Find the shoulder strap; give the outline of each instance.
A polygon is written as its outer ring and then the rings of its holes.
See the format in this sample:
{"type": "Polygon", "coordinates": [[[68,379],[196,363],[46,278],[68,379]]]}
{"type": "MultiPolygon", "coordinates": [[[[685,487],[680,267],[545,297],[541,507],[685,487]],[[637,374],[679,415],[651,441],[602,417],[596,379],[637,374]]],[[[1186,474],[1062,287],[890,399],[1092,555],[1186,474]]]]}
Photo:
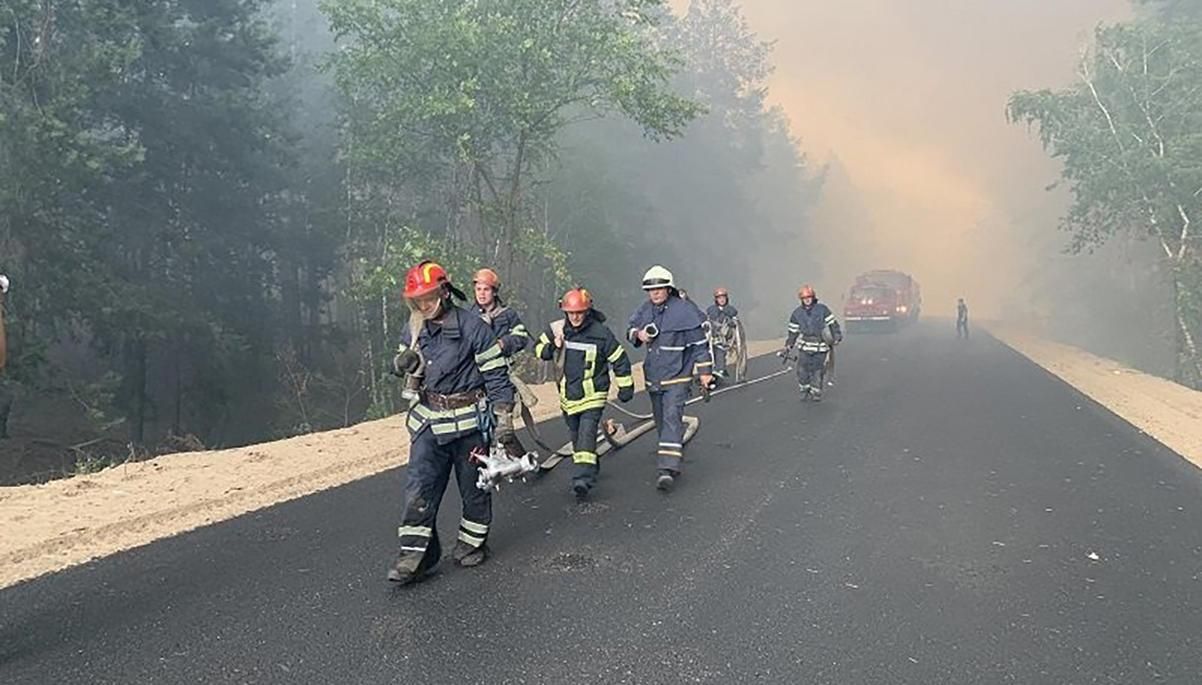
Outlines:
{"type": "MultiPolygon", "coordinates": [[[[557,383],[564,377],[565,354],[566,346],[556,348],[553,358],[556,374],[555,379],[557,383]]],[[[563,318],[550,322],[550,327],[554,335],[558,338],[563,339],[565,335],[565,322],[563,318]]]]}

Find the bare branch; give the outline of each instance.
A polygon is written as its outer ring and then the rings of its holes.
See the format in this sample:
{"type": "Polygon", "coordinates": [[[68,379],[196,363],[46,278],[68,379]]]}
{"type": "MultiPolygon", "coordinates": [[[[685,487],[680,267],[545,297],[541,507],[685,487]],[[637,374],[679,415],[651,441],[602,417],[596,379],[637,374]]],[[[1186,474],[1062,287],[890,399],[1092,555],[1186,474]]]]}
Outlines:
{"type": "Polygon", "coordinates": [[[1110,131],[1115,142],[1119,149],[1120,153],[1124,153],[1125,149],[1123,145],[1114,120],[1109,110],[1103,102],[1095,86],[1094,81],[1090,75],[1083,58],[1082,66],[1079,72],[1080,76],[1090,92],[1096,105],[1105,117],[1110,131]]]}
{"type": "Polygon", "coordinates": [[[1182,205],[1179,202],[1176,206],[1179,215],[1182,220],[1182,227],[1180,232],[1178,249],[1176,258],[1179,262],[1184,258],[1188,242],[1191,222],[1190,217],[1182,205]]]}

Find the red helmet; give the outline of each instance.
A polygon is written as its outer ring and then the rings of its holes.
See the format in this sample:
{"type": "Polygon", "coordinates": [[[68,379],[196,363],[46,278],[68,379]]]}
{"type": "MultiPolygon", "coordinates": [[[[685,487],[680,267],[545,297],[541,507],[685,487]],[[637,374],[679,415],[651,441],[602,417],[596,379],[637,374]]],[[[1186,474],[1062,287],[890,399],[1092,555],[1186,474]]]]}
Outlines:
{"type": "Polygon", "coordinates": [[[592,308],[592,296],[585,288],[574,288],[566,292],[560,302],[561,310],[568,313],[577,312],[586,312],[592,308]]]}
{"type": "Polygon", "coordinates": [[[812,298],[816,297],[813,287],[807,284],[802,286],[801,287],[798,292],[799,299],[812,298]]]}
{"type": "Polygon", "coordinates": [[[475,274],[473,280],[473,284],[483,284],[498,291],[501,285],[498,274],[493,270],[489,268],[481,268],[475,274]]]}
{"type": "Polygon", "coordinates": [[[440,265],[428,259],[411,268],[407,273],[403,294],[405,298],[416,298],[440,290],[450,282],[446,270],[440,265]]]}
{"type": "Polygon", "coordinates": [[[728,290],[723,287],[719,287],[714,290],[713,295],[715,299],[719,297],[729,297],[728,290]]]}

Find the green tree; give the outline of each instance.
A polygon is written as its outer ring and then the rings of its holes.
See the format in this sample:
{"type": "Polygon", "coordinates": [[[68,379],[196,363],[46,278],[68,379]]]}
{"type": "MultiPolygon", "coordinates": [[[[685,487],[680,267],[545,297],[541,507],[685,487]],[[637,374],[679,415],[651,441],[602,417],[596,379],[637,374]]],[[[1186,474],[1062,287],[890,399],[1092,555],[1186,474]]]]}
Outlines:
{"type": "Polygon", "coordinates": [[[599,280],[587,283],[610,286],[625,308],[641,297],[636,280],[654,261],[670,265],[677,277],[704,305],[710,289],[721,284],[733,289],[736,303],[758,331],[778,333],[781,309],[788,304],[799,280],[818,265],[804,249],[807,217],[819,187],[782,112],[765,105],[771,46],[755,35],[733,0],[698,0],[681,18],[663,22],[664,42],[683,58],[683,65],[673,82],[677,90],[707,107],[681,139],[654,145],[635,136],[628,121],[607,120],[572,129],[562,136],[570,157],[551,186],[549,223],[558,243],[574,246],[569,262],[573,272],[599,280]]]}
{"type": "Polygon", "coordinates": [[[260,0],[123,0],[105,3],[50,3],[19,0],[0,24],[0,209],[5,255],[17,262],[12,270],[24,285],[22,321],[37,321],[37,333],[48,341],[72,334],[94,347],[103,363],[93,366],[99,378],[108,364],[115,366],[121,388],[115,399],[135,442],[144,442],[148,423],[180,430],[188,418],[212,432],[243,388],[248,398],[263,397],[263,359],[271,359],[274,249],[287,242],[277,217],[287,157],[277,108],[265,92],[264,81],[284,67],[260,13],[260,0]]]}
{"type": "Polygon", "coordinates": [[[1153,239],[1172,287],[1178,355],[1177,378],[1198,388],[1202,383],[1202,358],[1199,353],[1202,331],[1202,262],[1198,250],[1198,222],[1202,217],[1202,40],[1202,25],[1195,21],[1161,21],[1150,19],[1098,28],[1093,45],[1080,62],[1076,84],[1059,91],[1018,92],[1011,97],[1008,110],[1010,120],[1038,127],[1043,146],[1063,164],[1062,176],[1072,189],[1074,202],[1062,225],[1072,236],[1070,251],[1088,250],[1123,232],[1134,231],[1153,239]]]}
{"type": "Polygon", "coordinates": [[[1195,19],[1202,18],[1202,3],[1197,0],[1135,0],[1136,5],[1147,9],[1168,20],[1195,19]]]}
{"type": "Polygon", "coordinates": [[[140,50],[138,35],[130,27],[133,11],[126,5],[91,3],[49,3],[38,0],[14,0],[6,4],[0,23],[0,255],[4,269],[19,285],[20,294],[8,302],[10,346],[15,355],[6,375],[1,420],[6,423],[15,385],[32,384],[42,378],[45,347],[96,311],[112,278],[94,259],[105,238],[97,229],[107,210],[103,195],[117,177],[132,170],[142,159],[143,149],[137,135],[103,105],[106,94],[135,61],[140,50]]]}
{"type": "Polygon", "coordinates": [[[557,133],[574,121],[615,113],[631,118],[652,138],[676,137],[699,110],[697,105],[672,94],[666,87],[676,65],[671,55],[656,45],[655,22],[660,1],[571,2],[564,0],[514,0],[503,3],[414,0],[342,0],[323,4],[344,47],[331,60],[337,81],[350,102],[350,132],[345,150],[352,164],[386,189],[402,185],[432,191],[439,199],[432,203],[444,218],[444,236],[498,267],[511,285],[548,265],[524,261],[554,247],[541,242],[529,191],[543,176],[555,153],[557,133]]]}

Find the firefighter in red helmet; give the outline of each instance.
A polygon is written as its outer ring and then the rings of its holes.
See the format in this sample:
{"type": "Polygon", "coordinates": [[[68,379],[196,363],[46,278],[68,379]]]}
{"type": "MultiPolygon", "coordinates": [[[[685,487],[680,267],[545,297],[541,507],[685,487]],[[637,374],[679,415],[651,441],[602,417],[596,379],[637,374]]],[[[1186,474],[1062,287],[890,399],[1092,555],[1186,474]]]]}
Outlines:
{"type": "Polygon", "coordinates": [[[407,271],[403,295],[411,310],[410,325],[404,332],[394,363],[394,372],[422,376],[418,402],[410,408],[407,424],[411,439],[404,507],[399,530],[400,553],[388,572],[389,581],[411,583],[427,575],[441,559],[441,547],[436,528],[438,511],[450,474],[454,470],[463,507],[453,559],[466,568],[481,564],[488,556],[487,539],[492,518],[490,493],[476,487],[477,467],[470,461],[473,450],[488,450],[488,435],[494,422],[493,405],[513,402],[513,387],[508,383],[507,366],[495,336],[484,320],[454,303],[467,299],[451,282],[445,269],[433,261],[424,261],[407,271]]]}

